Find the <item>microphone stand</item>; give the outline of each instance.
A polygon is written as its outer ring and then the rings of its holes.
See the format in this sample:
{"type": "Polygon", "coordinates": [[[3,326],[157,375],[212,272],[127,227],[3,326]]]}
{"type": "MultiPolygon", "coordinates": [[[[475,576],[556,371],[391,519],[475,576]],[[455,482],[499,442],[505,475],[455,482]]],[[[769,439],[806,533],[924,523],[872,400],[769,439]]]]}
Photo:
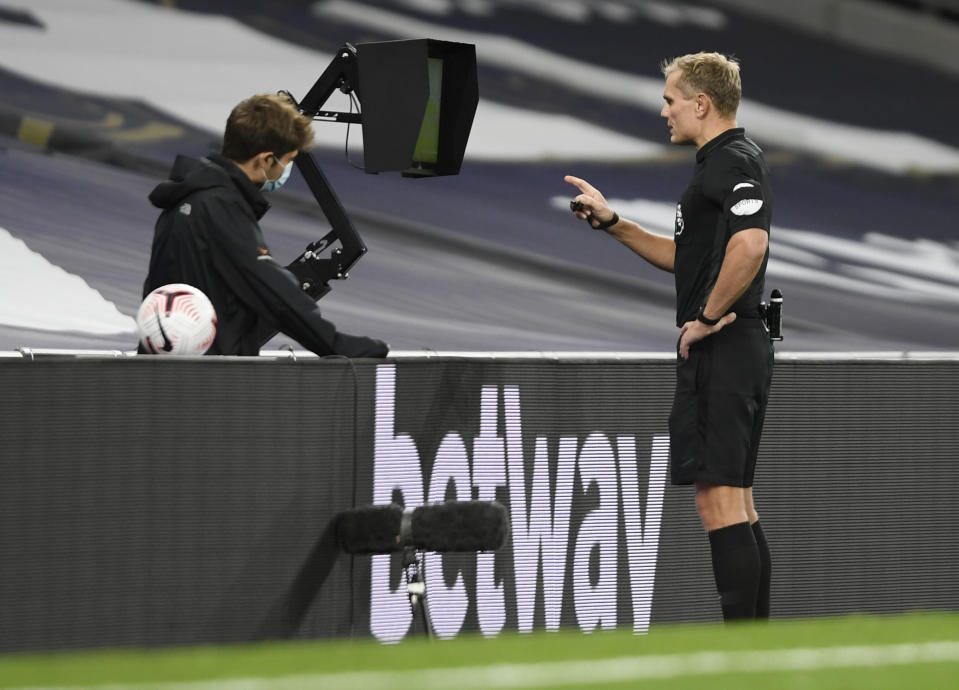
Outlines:
{"type": "Polygon", "coordinates": [[[413,547],[408,545],[404,548],[403,563],[407,585],[407,590],[414,622],[418,614],[421,618],[425,635],[428,639],[432,639],[433,633],[430,621],[425,578],[425,561],[421,563],[420,558],[426,558],[413,547]]]}

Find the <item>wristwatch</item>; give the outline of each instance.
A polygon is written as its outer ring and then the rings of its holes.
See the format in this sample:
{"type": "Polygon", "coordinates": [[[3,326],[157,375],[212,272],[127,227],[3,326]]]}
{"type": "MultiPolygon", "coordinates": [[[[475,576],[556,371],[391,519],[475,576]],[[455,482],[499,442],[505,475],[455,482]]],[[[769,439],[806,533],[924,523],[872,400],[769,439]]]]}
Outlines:
{"type": "MultiPolygon", "coordinates": [[[[596,225],[594,227],[590,221],[590,226],[597,230],[605,230],[611,227],[619,222],[620,218],[614,210],[613,216],[609,220],[605,221],[601,221],[596,225]]],[[[589,217],[587,220],[589,221],[589,217]]]]}
{"type": "Polygon", "coordinates": [[[720,321],[722,317],[711,319],[705,316],[704,309],[698,313],[697,320],[703,323],[708,326],[712,326],[716,325],[720,321]]]}

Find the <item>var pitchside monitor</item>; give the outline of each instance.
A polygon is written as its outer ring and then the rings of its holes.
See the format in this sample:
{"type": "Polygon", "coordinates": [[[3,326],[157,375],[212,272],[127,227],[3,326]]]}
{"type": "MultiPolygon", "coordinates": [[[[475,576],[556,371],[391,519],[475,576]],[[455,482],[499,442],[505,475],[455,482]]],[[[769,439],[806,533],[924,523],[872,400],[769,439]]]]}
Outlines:
{"type": "MultiPolygon", "coordinates": [[[[475,45],[428,39],[344,45],[297,106],[303,114],[319,120],[362,124],[365,173],[396,171],[407,177],[428,177],[459,174],[478,100],[475,45]],[[336,90],[358,97],[361,113],[324,111],[327,100],[336,90]]],[[[310,153],[297,157],[296,165],[330,223],[330,232],[310,246],[288,266],[311,299],[318,300],[329,292],[331,280],[344,279],[366,248],[329,183],[310,153]],[[328,258],[319,256],[338,240],[340,245],[328,258]]]]}
{"type": "Polygon", "coordinates": [[[459,174],[478,100],[475,49],[474,45],[426,39],[359,44],[356,48],[358,76],[356,90],[361,104],[364,147],[364,170],[369,173],[398,171],[407,176],[434,176],[459,174]]]}

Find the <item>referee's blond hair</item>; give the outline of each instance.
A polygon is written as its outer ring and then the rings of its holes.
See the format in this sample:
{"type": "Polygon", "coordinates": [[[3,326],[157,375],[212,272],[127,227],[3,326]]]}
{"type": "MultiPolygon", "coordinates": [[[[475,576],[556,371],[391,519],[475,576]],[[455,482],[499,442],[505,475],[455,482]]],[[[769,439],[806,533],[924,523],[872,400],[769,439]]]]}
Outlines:
{"type": "Polygon", "coordinates": [[[735,117],[741,97],[740,65],[736,59],[714,52],[701,52],[664,60],[661,64],[662,74],[667,77],[674,71],[681,72],[677,85],[686,97],[691,97],[697,93],[706,93],[721,116],[728,117],[735,117]]]}

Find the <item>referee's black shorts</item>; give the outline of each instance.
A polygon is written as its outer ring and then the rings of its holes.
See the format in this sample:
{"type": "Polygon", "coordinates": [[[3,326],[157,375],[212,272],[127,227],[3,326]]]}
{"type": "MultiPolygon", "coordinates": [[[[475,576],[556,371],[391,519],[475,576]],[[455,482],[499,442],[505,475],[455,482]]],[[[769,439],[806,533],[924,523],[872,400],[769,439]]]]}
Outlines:
{"type": "Polygon", "coordinates": [[[689,484],[700,482],[739,487],[751,487],[772,377],[773,363],[773,348],[764,324],[760,319],[739,318],[734,322],[690,347],[689,359],[677,361],[675,397],[669,420],[671,454],[670,461],[670,476],[672,484],[689,484]]]}

